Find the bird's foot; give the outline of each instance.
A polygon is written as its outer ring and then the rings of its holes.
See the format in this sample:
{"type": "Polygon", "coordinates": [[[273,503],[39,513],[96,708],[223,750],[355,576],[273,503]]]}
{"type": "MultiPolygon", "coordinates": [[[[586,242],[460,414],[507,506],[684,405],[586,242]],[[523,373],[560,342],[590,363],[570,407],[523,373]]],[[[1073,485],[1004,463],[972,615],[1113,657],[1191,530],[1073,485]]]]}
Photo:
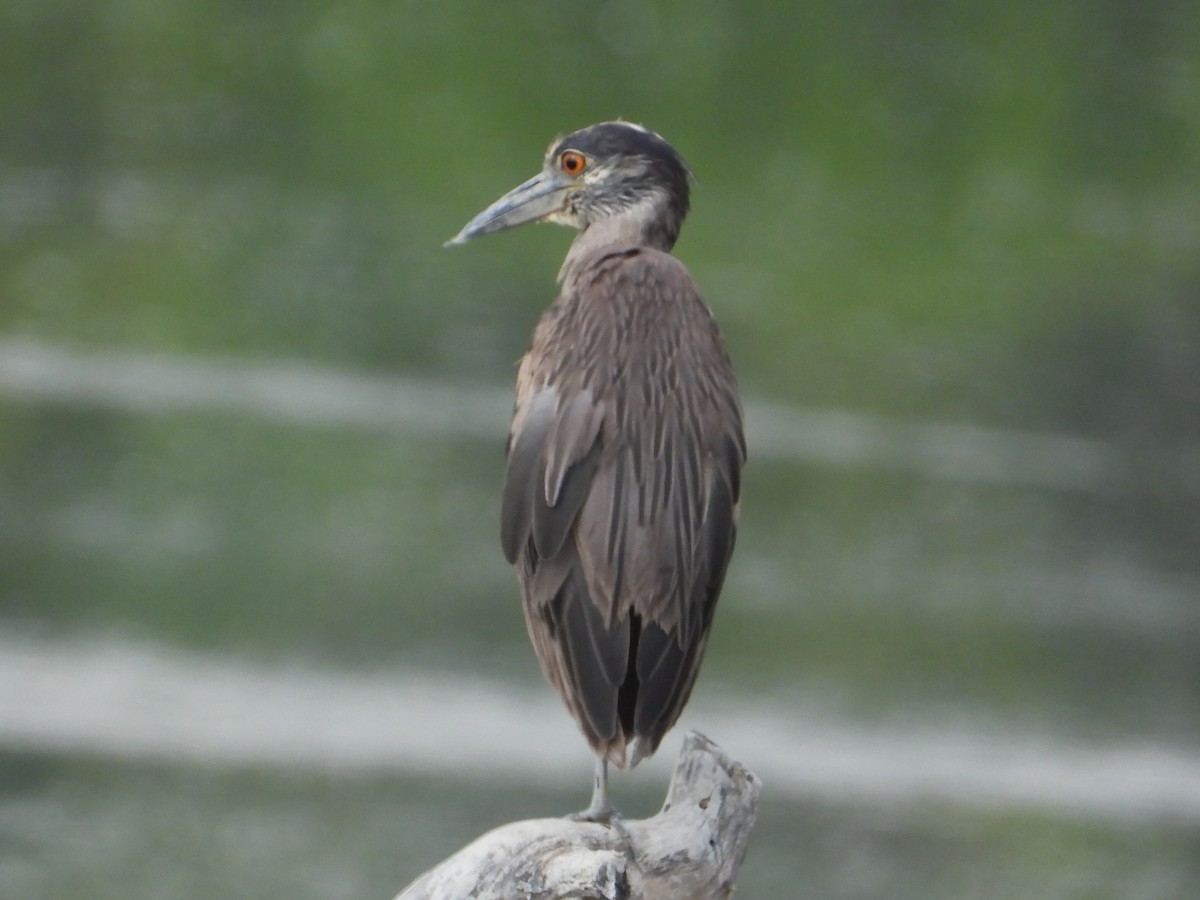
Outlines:
{"type": "Polygon", "coordinates": [[[594,803],[586,809],[566,816],[568,820],[578,822],[591,822],[604,825],[613,825],[623,819],[622,815],[606,800],[600,805],[594,803]]]}
{"type": "Polygon", "coordinates": [[[610,825],[620,820],[621,816],[609,800],[607,781],[607,758],[602,755],[598,755],[595,761],[593,791],[589,807],[582,811],[568,816],[568,820],[583,822],[594,822],[599,824],[610,825]]]}

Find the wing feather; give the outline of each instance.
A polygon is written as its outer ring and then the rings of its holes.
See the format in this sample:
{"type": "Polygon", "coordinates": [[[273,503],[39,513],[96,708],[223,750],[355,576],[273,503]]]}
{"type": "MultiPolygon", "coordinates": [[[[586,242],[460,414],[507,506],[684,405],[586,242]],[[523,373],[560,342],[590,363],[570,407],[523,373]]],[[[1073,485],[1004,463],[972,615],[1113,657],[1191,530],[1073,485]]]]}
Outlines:
{"type": "Polygon", "coordinates": [[[603,257],[574,271],[559,299],[542,319],[521,369],[501,507],[501,540],[507,558],[518,563],[529,630],[541,665],[597,751],[623,765],[627,740],[637,739],[634,761],[652,752],[677,718],[692,689],[735,540],[741,472],[746,454],[735,378],[715,323],[684,267],[666,254],[646,250],[603,257]]]}
{"type": "Polygon", "coordinates": [[[542,493],[533,498],[533,536],[536,552],[543,558],[550,558],[559,553],[569,535],[578,511],[590,492],[594,473],[599,462],[600,448],[597,440],[603,412],[593,401],[589,391],[583,391],[568,398],[562,405],[555,419],[552,431],[545,441],[544,483],[542,493]]]}
{"type": "Polygon", "coordinates": [[[502,490],[500,523],[501,545],[506,559],[511,563],[515,563],[531,532],[533,520],[536,485],[542,482],[545,464],[544,445],[553,423],[555,400],[552,390],[533,396],[525,407],[518,404],[518,413],[514,417],[514,429],[510,436],[504,485],[502,490]]]}

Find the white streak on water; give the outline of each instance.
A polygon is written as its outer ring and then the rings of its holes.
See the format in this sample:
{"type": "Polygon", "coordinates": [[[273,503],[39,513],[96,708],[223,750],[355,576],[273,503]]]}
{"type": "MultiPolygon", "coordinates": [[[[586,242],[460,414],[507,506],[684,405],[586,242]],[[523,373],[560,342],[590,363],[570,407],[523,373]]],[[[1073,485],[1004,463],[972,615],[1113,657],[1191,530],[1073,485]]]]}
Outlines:
{"type": "MultiPolygon", "coordinates": [[[[151,415],[198,411],[250,416],[269,421],[316,427],[350,427],[439,438],[497,439],[505,434],[513,400],[510,389],[442,383],[397,376],[371,376],[296,363],[187,357],[128,351],[97,351],[11,338],[0,340],[0,393],[25,402],[85,405],[151,415]]],[[[746,405],[750,444],[754,460],[772,459],[854,469],[881,469],[965,482],[1108,493],[1150,476],[1145,488],[1200,495],[1200,450],[1193,448],[1130,452],[1108,442],[1063,434],[1037,434],[961,424],[911,422],[845,411],[794,408],[753,399],[746,405]]]]}
{"type": "Polygon", "coordinates": [[[292,363],[173,356],[155,353],[84,351],[20,340],[0,340],[0,391],[24,401],[86,405],[148,415],[198,411],[253,416],[269,421],[311,426],[354,427],[384,431],[414,432],[435,437],[481,437],[494,440],[505,434],[512,396],[497,389],[477,388],[394,377],[362,375],[292,363]]]}
{"type": "MultiPolygon", "coordinates": [[[[572,783],[587,781],[588,762],[579,737],[550,692],[460,676],[396,670],[354,674],[301,667],[275,668],[122,640],[94,641],[40,640],[0,633],[0,748],[230,767],[258,766],[350,773],[436,773],[458,777],[572,783]]],[[[1200,823],[1200,753],[1146,740],[1083,745],[1047,736],[961,725],[865,728],[766,704],[755,707],[728,699],[695,702],[654,763],[656,774],[667,767],[685,727],[701,728],[757,773],[775,796],[873,804],[938,800],[980,808],[1020,808],[1121,822],[1158,821],[1200,823]]]]}

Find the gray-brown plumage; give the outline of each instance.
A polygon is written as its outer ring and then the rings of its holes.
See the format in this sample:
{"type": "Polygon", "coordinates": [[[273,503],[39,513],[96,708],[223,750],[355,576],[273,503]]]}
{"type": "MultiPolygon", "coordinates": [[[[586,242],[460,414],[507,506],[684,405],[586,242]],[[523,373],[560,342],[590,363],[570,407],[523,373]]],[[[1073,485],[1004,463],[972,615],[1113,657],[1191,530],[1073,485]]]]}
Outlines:
{"type": "Polygon", "coordinates": [[[741,470],[746,454],[735,376],[718,329],[689,272],[669,253],[688,209],[688,168],[660,136],[630,123],[610,122],[585,128],[550,145],[542,173],[503,197],[469,223],[451,243],[534,220],[554,221],[580,229],[559,274],[562,292],[540,321],[519,370],[501,508],[501,541],[505,555],[518,569],[528,631],[542,670],[573,715],[599,759],[592,805],[583,817],[604,820],[614,814],[606,795],[606,761],[622,767],[652,753],[680,715],[695,681],[735,538],[741,470]]]}

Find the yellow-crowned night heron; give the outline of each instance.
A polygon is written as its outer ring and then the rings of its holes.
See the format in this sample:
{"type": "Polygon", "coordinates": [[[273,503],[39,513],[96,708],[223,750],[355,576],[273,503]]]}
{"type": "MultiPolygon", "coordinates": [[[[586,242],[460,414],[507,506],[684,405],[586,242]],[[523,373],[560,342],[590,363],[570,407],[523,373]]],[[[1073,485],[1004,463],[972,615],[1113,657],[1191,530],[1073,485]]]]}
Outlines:
{"type": "Polygon", "coordinates": [[[746,452],[735,376],[714,318],[685,267],[669,254],[689,207],[689,168],[661,136],[630,122],[605,122],[577,131],[549,146],[541,173],[506,194],[469,222],[448,245],[540,219],[579,229],[559,274],[561,294],[540,320],[519,370],[501,508],[501,540],[504,553],[518,571],[528,632],[543,672],[569,709],[597,756],[592,804],[580,817],[605,822],[615,814],[607,796],[607,761],[621,768],[654,752],[690,697],[735,539],[740,482],[746,452]]]}

